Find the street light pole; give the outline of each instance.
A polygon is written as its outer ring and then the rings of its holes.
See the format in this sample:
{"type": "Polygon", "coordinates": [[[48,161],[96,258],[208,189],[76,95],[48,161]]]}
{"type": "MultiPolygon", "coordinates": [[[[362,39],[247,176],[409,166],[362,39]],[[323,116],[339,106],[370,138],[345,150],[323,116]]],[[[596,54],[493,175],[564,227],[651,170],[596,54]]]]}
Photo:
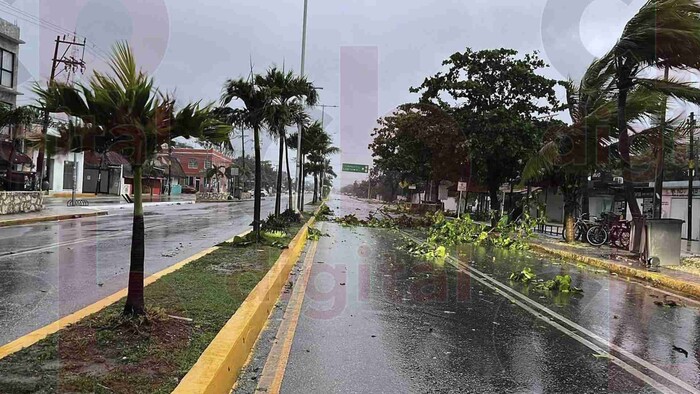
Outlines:
{"type": "Polygon", "coordinates": [[[687,227],[687,236],[688,244],[689,246],[692,239],[692,225],[693,189],[693,185],[695,170],[694,140],[695,116],[692,111],[689,118],[690,134],[689,144],[688,183],[688,204],[687,227]]]}
{"type": "MultiPolygon", "coordinates": [[[[297,152],[298,152],[297,157],[297,209],[302,212],[302,197],[303,183],[302,162],[303,156],[301,153],[302,128],[304,128],[300,122],[298,125],[297,152]]],[[[302,37],[301,64],[300,73],[302,77],[305,75],[305,66],[306,44],[307,26],[308,4],[308,0],[304,0],[303,22],[302,37]]]]}

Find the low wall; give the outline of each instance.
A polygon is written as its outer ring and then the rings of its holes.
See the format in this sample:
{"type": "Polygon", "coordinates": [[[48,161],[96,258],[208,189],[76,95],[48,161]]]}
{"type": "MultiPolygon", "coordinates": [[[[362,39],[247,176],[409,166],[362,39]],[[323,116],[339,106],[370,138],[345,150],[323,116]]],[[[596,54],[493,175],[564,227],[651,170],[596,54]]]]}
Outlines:
{"type": "Polygon", "coordinates": [[[225,201],[229,199],[230,194],[228,193],[205,192],[196,193],[196,198],[194,199],[198,202],[213,201],[225,201]]]}
{"type": "Polygon", "coordinates": [[[13,192],[15,191],[6,192],[2,191],[0,194],[0,215],[40,211],[43,207],[43,196],[42,192],[13,192]]]}

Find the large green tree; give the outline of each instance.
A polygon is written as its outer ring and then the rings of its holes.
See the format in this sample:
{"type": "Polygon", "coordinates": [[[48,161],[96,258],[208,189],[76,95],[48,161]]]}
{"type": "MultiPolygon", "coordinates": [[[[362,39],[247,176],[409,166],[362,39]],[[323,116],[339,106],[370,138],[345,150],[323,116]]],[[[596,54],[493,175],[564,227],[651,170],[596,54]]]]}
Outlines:
{"type": "Polygon", "coordinates": [[[35,91],[43,107],[52,112],[69,114],[70,120],[59,129],[60,137],[47,137],[52,141],[46,146],[54,146],[65,151],[78,151],[93,150],[97,152],[111,151],[119,153],[129,161],[133,169],[134,205],[128,292],[124,313],[128,315],[141,315],[145,313],[144,294],[144,221],[142,199],[142,187],[143,167],[158,150],[171,137],[199,138],[203,140],[222,141],[228,134],[229,128],[215,120],[208,107],[201,108],[198,104],[188,104],[178,112],[174,112],[175,100],[158,93],[152,78],[140,70],[128,44],[119,43],[115,47],[109,63],[111,74],[95,72],[87,85],[71,85],[55,82],[45,87],[36,86],[35,91]]]}
{"type": "Polygon", "coordinates": [[[442,180],[457,181],[467,159],[466,140],[460,130],[459,126],[449,114],[437,106],[426,103],[411,103],[399,106],[393,113],[378,120],[379,126],[373,130],[373,141],[369,146],[373,153],[374,163],[376,168],[394,182],[408,182],[422,185],[426,188],[432,181],[436,186],[431,188],[436,196],[438,190],[437,185],[442,180]]]}
{"type": "Polygon", "coordinates": [[[460,126],[471,153],[471,163],[483,183],[488,187],[492,209],[497,211],[500,207],[498,192],[501,184],[517,177],[528,157],[540,147],[543,131],[535,122],[538,117],[547,116],[560,107],[554,89],[558,82],[537,74],[547,66],[536,52],[519,58],[517,51],[510,49],[499,49],[475,51],[468,48],[463,52],[455,53],[442,63],[446,69],[428,78],[417,88],[412,88],[411,92],[422,92],[422,101],[433,102],[451,113],[460,126]]]}

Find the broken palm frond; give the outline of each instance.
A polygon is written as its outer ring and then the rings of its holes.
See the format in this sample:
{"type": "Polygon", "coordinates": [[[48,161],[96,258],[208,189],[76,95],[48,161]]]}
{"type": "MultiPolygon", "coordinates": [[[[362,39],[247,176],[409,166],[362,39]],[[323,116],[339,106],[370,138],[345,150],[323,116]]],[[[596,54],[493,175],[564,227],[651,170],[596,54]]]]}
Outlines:
{"type": "Polygon", "coordinates": [[[329,235],[330,234],[324,233],[323,233],[319,230],[318,229],[313,227],[309,227],[308,230],[308,239],[311,240],[318,240],[322,237],[328,237],[329,235]]]}
{"type": "Polygon", "coordinates": [[[528,285],[535,282],[534,290],[545,292],[557,291],[563,293],[579,293],[584,291],[571,285],[572,279],[570,275],[557,275],[554,279],[543,281],[536,281],[537,276],[530,267],[526,267],[520,272],[515,272],[511,273],[509,280],[513,282],[520,282],[528,285]]]}

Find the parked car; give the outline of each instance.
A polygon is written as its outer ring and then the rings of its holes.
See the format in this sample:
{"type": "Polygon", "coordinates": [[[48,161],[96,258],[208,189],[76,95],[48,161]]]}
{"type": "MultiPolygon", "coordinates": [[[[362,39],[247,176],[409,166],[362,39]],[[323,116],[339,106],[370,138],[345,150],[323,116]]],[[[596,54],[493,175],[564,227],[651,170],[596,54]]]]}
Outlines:
{"type": "Polygon", "coordinates": [[[182,186],[182,193],[185,194],[195,194],[197,191],[194,187],[190,186],[182,186]]]}

